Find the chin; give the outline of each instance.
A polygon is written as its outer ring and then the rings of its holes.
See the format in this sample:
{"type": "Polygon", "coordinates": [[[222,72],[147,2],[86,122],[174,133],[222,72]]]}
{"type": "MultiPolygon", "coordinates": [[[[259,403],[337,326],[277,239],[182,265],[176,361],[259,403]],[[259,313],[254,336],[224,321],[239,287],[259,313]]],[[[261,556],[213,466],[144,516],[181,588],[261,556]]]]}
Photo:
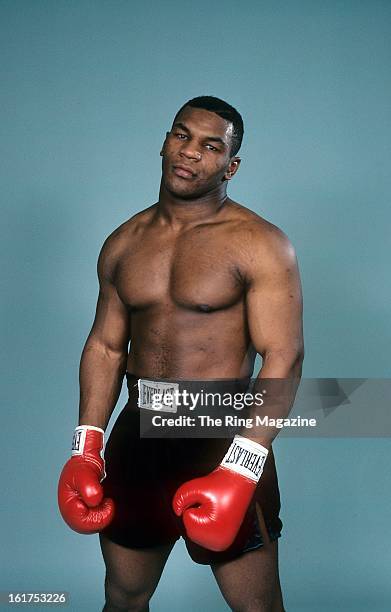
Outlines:
{"type": "Polygon", "coordinates": [[[185,199],[190,199],[196,197],[200,195],[196,189],[190,185],[180,184],[175,180],[174,181],[166,180],[164,184],[168,192],[174,196],[179,197],[185,199]]]}

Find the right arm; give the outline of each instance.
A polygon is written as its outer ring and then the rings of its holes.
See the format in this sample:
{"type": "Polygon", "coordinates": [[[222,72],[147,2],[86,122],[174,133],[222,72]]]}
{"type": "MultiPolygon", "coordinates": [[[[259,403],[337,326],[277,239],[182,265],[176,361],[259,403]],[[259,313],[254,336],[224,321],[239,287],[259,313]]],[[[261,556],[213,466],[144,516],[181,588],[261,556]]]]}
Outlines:
{"type": "Polygon", "coordinates": [[[92,425],[105,429],[119,397],[126,368],[130,330],[129,312],[121,300],[114,284],[114,278],[115,270],[118,259],[117,250],[113,244],[113,238],[109,237],[103,246],[98,262],[99,294],[94,322],[82,353],[79,373],[80,389],[79,425],[92,425]]]}
{"type": "Polygon", "coordinates": [[[118,257],[117,241],[110,236],[102,248],[98,263],[98,273],[100,290],[94,323],[83,350],[80,367],[80,403],[79,426],[75,430],[72,443],[72,455],[65,465],[61,473],[58,486],[58,502],[60,511],[65,521],[71,528],[80,533],[95,533],[103,530],[112,520],[114,513],[114,503],[112,499],[104,497],[104,491],[101,483],[105,476],[105,467],[103,455],[105,429],[119,396],[126,365],[130,326],[126,309],[119,297],[113,281],[118,257]]]}

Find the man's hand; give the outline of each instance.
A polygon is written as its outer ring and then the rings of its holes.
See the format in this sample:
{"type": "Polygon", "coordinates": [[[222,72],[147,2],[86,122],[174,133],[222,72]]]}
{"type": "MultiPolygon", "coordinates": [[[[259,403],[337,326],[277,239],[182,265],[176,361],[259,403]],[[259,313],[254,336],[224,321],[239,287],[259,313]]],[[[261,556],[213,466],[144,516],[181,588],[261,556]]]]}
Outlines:
{"type": "Polygon", "coordinates": [[[58,485],[58,502],[60,511],[64,520],[74,531],[84,534],[96,533],[107,527],[113,518],[114,510],[114,502],[108,498],[103,499],[103,490],[101,482],[105,476],[103,453],[103,441],[104,433],[102,429],[96,427],[83,425],[76,428],[73,439],[72,448],[72,456],[63,468],[58,485]]]}
{"type": "Polygon", "coordinates": [[[199,545],[214,551],[222,551],[227,549],[233,542],[238,532],[254,493],[264,465],[268,452],[266,448],[246,438],[237,435],[221,463],[210,475],[194,479],[182,485],[175,494],[173,501],[173,509],[177,516],[183,516],[183,521],[189,538],[199,545]]]}

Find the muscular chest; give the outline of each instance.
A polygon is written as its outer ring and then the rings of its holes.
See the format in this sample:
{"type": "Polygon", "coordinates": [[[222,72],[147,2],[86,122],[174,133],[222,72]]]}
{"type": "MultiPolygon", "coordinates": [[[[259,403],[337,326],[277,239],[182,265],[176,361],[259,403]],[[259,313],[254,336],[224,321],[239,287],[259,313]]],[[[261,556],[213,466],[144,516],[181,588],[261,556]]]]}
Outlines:
{"type": "Polygon", "coordinates": [[[122,300],[132,309],[139,310],[161,304],[170,305],[207,312],[229,307],[239,301],[243,294],[243,286],[234,256],[229,244],[196,234],[178,240],[165,240],[163,235],[152,240],[141,240],[136,247],[125,253],[119,262],[116,277],[117,290],[122,300]]]}

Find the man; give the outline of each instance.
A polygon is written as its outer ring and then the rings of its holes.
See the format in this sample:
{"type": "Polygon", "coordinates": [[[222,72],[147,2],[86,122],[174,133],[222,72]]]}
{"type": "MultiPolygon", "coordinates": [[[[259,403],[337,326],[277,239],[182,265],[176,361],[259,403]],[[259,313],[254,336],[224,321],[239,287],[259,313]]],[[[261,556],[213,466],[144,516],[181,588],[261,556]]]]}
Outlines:
{"type": "Polygon", "coordinates": [[[177,114],[162,147],[162,177],[158,202],[130,219],[110,235],[103,246],[98,263],[100,290],[94,323],[83,352],[80,369],[80,417],[73,444],[73,455],[66,465],[59,482],[59,505],[64,518],[77,532],[99,531],[102,551],[106,567],[106,612],[123,610],[146,611],[174,542],[183,534],[191,557],[197,562],[210,564],[223,596],[232,610],[274,612],[284,610],[278,574],[278,539],[281,529],[279,495],[271,444],[276,431],[257,430],[230,440],[170,440],[140,439],[138,415],[143,410],[142,385],[148,383],[158,389],[162,380],[244,380],[252,374],[256,352],[264,359],[258,379],[299,379],[303,355],[301,290],[295,253],[286,236],[276,227],[227,197],[226,189],[240,166],[239,150],[243,133],[242,117],[232,106],[217,98],[206,96],[188,101],[177,114]],[[103,434],[116,403],[126,372],[129,390],[129,402],[116,421],[106,448],[106,479],[101,454],[103,434]],[[253,456],[247,467],[231,468],[229,456],[253,456]],[[257,465],[258,476],[254,478],[248,466],[257,465]]]}

